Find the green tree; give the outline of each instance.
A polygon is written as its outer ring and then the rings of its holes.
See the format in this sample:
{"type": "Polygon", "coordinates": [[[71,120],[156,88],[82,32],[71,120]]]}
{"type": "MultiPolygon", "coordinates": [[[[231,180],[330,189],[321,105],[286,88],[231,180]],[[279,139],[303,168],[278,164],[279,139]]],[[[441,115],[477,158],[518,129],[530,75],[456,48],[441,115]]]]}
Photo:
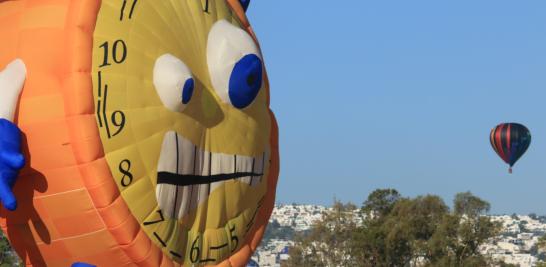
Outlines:
{"type": "Polygon", "coordinates": [[[542,235],[544,236],[540,237],[536,245],[537,255],[540,261],[536,266],[539,267],[546,267],[546,262],[544,262],[545,255],[546,249],[546,235],[542,235]]]}
{"type": "Polygon", "coordinates": [[[459,223],[458,235],[459,239],[455,248],[457,263],[460,264],[464,264],[465,259],[478,259],[480,255],[478,250],[480,245],[484,244],[488,239],[497,235],[501,228],[500,224],[494,223],[487,217],[481,216],[490,210],[490,204],[487,202],[473,195],[469,192],[464,193],[458,193],[455,197],[454,201],[455,213],[459,217],[460,225],[459,223]]]}
{"type": "Polygon", "coordinates": [[[270,223],[269,224],[265,231],[262,242],[265,243],[272,239],[279,239],[290,240],[294,238],[295,232],[292,227],[285,226],[281,226],[278,221],[275,220],[270,223]]]}
{"type": "Polygon", "coordinates": [[[454,201],[454,208],[452,212],[440,197],[433,195],[420,196],[413,198],[403,198],[395,189],[380,189],[371,193],[360,209],[360,216],[363,220],[361,226],[351,222],[356,216],[352,211],[356,207],[335,202],[333,209],[325,213],[324,220],[316,224],[307,235],[299,235],[295,245],[291,252],[291,259],[287,266],[376,266],[387,267],[420,265],[425,266],[491,266],[493,262],[479,253],[479,246],[499,233],[500,225],[492,222],[488,217],[482,215],[490,209],[490,204],[468,192],[456,194],[454,201]]]}
{"type": "Polygon", "coordinates": [[[384,263],[393,266],[405,266],[418,258],[430,258],[431,252],[428,247],[428,241],[434,234],[442,219],[449,209],[439,197],[427,195],[418,197],[413,199],[402,199],[396,203],[384,224],[381,226],[387,237],[386,242],[386,258],[384,263]]]}
{"type": "Polygon", "coordinates": [[[475,196],[470,192],[465,192],[463,193],[459,193],[455,195],[454,202],[454,208],[456,214],[464,214],[470,216],[475,216],[487,213],[490,209],[490,204],[487,202],[475,196]]]}
{"type": "Polygon", "coordinates": [[[370,194],[367,199],[363,204],[362,210],[363,214],[372,216],[380,219],[389,214],[392,209],[397,202],[401,199],[401,196],[397,190],[393,189],[377,189],[370,194]]]}
{"type": "Polygon", "coordinates": [[[352,204],[344,204],[336,200],[332,208],[323,214],[323,220],[315,224],[309,232],[302,234],[297,234],[295,240],[298,245],[290,249],[290,258],[287,264],[289,266],[316,267],[325,266],[358,266],[359,264],[354,262],[354,258],[349,256],[353,253],[350,246],[351,235],[356,231],[355,215],[354,211],[358,208],[352,204]]]}
{"type": "Polygon", "coordinates": [[[0,237],[0,267],[8,267],[19,266],[23,266],[17,255],[12,248],[8,240],[4,234],[2,233],[0,237]]]}

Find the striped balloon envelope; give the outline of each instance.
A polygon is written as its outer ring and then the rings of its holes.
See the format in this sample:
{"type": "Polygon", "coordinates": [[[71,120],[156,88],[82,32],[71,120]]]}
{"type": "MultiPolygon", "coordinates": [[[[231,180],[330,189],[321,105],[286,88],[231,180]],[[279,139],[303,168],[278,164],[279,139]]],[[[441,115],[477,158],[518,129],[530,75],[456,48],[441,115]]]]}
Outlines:
{"type": "Polygon", "coordinates": [[[501,158],[505,162],[510,165],[509,172],[512,173],[512,168],[516,162],[520,159],[530,146],[531,140],[531,135],[529,130],[524,125],[516,123],[502,123],[491,130],[490,137],[490,141],[492,146],[495,151],[501,158]]]}
{"type": "Polygon", "coordinates": [[[0,69],[17,58],[26,64],[27,74],[14,121],[24,134],[23,148],[27,163],[13,188],[19,204],[16,211],[1,210],[0,225],[27,266],[67,266],[76,261],[102,266],[245,266],[261,240],[273,207],[279,167],[278,130],[275,118],[269,107],[270,89],[260,48],[245,13],[249,1],[227,0],[0,0],[0,69]]]}

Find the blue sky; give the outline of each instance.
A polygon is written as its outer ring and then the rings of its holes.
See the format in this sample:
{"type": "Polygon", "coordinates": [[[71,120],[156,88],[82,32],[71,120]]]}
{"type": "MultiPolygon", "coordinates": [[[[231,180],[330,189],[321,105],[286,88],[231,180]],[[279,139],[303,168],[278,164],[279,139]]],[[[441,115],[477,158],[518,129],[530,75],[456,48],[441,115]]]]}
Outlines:
{"type": "Polygon", "coordinates": [[[389,1],[263,0],[250,3],[249,16],[261,43],[272,86],[272,107],[280,123],[281,169],[277,198],[280,203],[302,203],[331,204],[334,197],[360,204],[371,191],[377,188],[393,187],[408,197],[430,193],[441,195],[449,204],[457,192],[470,191],[492,203],[492,213],[546,213],[546,14],[546,1],[469,0],[449,1],[426,0],[404,1],[389,1]],[[488,139],[489,132],[498,122],[522,122],[531,130],[533,137],[531,148],[516,165],[512,176],[507,173],[507,167],[491,148],[488,139]]]}

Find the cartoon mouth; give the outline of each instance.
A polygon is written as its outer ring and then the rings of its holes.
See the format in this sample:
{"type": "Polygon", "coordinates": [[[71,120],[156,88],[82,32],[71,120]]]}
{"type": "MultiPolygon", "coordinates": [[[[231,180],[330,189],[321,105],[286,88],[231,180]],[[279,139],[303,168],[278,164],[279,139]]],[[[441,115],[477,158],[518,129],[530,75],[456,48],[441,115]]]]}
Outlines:
{"type": "Polygon", "coordinates": [[[252,157],[209,152],[196,146],[192,142],[173,131],[168,131],[164,137],[158,167],[156,195],[160,207],[166,217],[180,219],[187,215],[201,203],[208,198],[211,192],[227,181],[232,180],[240,181],[254,188],[262,182],[269,155],[266,151],[257,157],[252,157]]]}

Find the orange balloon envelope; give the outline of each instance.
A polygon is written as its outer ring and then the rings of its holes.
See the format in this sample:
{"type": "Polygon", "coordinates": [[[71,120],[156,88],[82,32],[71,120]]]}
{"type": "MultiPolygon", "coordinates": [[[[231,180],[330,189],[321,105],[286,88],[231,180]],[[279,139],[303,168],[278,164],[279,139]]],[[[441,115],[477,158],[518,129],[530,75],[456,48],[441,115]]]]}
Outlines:
{"type": "Polygon", "coordinates": [[[26,66],[27,75],[15,114],[15,122],[24,134],[23,148],[27,162],[14,187],[19,206],[15,212],[1,210],[0,225],[19,255],[28,266],[69,266],[74,262],[85,262],[99,266],[244,266],[259,244],[273,207],[279,167],[277,123],[269,107],[269,87],[260,48],[238,0],[36,0],[0,1],[0,67],[20,58],[26,66]]]}

